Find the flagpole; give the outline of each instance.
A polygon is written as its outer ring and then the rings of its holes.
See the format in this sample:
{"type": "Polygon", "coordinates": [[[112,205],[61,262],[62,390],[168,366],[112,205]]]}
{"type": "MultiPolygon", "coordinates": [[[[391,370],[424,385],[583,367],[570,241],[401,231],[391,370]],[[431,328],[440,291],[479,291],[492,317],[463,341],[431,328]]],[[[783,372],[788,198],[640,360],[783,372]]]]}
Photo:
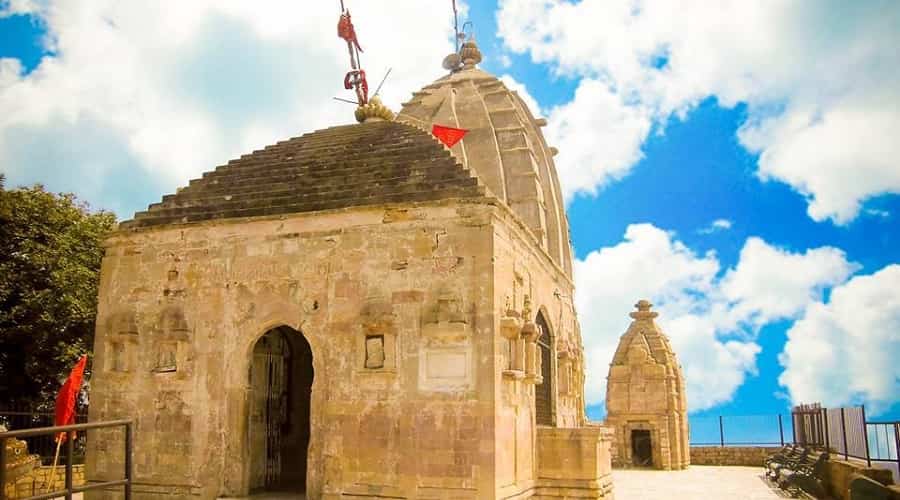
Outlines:
{"type": "Polygon", "coordinates": [[[58,463],[58,459],[59,457],[62,440],[58,434],[57,439],[57,445],[54,459],[53,464],[50,470],[50,476],[49,480],[45,479],[46,492],[49,493],[55,483],[55,469],[58,463]]]}

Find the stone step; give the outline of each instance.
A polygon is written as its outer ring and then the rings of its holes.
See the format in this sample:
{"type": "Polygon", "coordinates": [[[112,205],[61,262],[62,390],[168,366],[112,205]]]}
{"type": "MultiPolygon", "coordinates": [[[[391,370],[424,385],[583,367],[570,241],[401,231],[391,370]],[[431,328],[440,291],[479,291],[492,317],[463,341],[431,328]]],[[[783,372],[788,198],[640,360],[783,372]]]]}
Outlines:
{"type": "Polygon", "coordinates": [[[377,185],[365,187],[357,186],[340,190],[304,192],[292,192],[280,195],[273,195],[269,192],[261,193],[265,196],[249,196],[239,199],[199,200],[193,203],[187,201],[183,202],[179,205],[153,208],[140,214],[167,216],[175,215],[198,208],[213,207],[228,209],[235,207],[240,208],[250,208],[257,205],[278,206],[285,206],[307,201],[324,200],[351,200],[355,198],[367,198],[381,194],[388,195],[455,188],[464,189],[477,187],[477,179],[473,178],[460,180],[455,180],[425,184],[413,182],[386,186],[377,185]]]}
{"type": "Polygon", "coordinates": [[[244,209],[234,209],[205,211],[186,214],[159,216],[142,211],[142,216],[119,224],[124,229],[151,226],[166,224],[195,222],[216,219],[249,217],[295,213],[301,213],[360,206],[367,206],[406,202],[416,202],[455,198],[473,198],[485,196],[485,189],[482,185],[474,188],[448,188],[437,190],[426,190],[409,193],[386,194],[363,198],[322,200],[279,206],[256,207],[244,209]]]}
{"type": "Polygon", "coordinates": [[[417,174],[400,178],[374,178],[365,183],[354,178],[354,182],[328,185],[326,189],[309,190],[307,186],[284,183],[265,185],[261,191],[259,187],[244,188],[223,193],[201,193],[190,196],[181,196],[170,198],[160,203],[150,205],[150,211],[174,208],[195,206],[207,203],[238,202],[251,201],[264,197],[270,199],[277,199],[315,195],[328,196],[340,196],[344,194],[382,188],[382,186],[401,186],[426,184],[443,185],[472,186],[477,185],[477,179],[460,172],[452,171],[446,171],[430,177],[423,174],[417,174]]]}

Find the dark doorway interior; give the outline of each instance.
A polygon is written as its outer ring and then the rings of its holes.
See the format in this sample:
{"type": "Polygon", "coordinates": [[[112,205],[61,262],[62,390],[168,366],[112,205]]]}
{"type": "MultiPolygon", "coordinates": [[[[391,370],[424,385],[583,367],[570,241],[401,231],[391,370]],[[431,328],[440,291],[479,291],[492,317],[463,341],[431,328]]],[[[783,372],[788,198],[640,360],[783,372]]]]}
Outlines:
{"type": "Polygon", "coordinates": [[[249,433],[250,451],[250,488],[252,492],[265,491],[283,491],[304,492],[306,484],[307,454],[310,436],[310,398],[313,379],[312,353],[309,344],[300,332],[283,326],[268,332],[258,340],[254,348],[250,374],[250,385],[251,389],[249,433]]]}
{"type": "Polygon", "coordinates": [[[652,460],[652,446],[650,430],[632,430],[631,434],[632,452],[633,466],[649,467],[653,465],[652,460]]]}
{"type": "Polygon", "coordinates": [[[538,313],[536,320],[536,324],[538,328],[538,333],[537,346],[541,353],[541,368],[542,384],[535,386],[535,413],[537,425],[552,426],[553,422],[552,397],[553,391],[551,339],[549,327],[542,313],[538,313]]]}

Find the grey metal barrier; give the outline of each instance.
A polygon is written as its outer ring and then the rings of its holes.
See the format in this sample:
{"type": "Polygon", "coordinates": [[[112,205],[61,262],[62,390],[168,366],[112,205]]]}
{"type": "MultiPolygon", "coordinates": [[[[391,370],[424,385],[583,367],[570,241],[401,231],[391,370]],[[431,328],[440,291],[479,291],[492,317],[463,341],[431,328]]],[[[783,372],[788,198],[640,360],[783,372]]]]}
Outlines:
{"type": "Polygon", "coordinates": [[[65,456],[65,489],[28,497],[21,500],[42,500],[61,497],[72,500],[73,494],[89,490],[119,486],[124,486],[124,500],[131,500],[131,495],[133,472],[132,454],[133,434],[133,420],[114,420],[111,421],[29,429],[25,429],[0,433],[0,500],[6,500],[6,440],[37,436],[49,434],[67,433],[65,456]],[[123,426],[125,430],[124,448],[125,446],[124,475],[123,479],[108,481],[94,484],[77,486],[73,486],[73,457],[75,453],[74,438],[74,433],[78,431],[115,427],[123,426]]]}

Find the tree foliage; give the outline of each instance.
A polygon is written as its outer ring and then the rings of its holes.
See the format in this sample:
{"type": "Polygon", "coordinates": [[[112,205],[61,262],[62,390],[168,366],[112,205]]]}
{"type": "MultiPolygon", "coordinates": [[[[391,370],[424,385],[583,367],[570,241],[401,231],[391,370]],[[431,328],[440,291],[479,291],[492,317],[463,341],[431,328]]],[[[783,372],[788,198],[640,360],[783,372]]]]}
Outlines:
{"type": "Polygon", "coordinates": [[[56,194],[45,191],[41,185],[5,190],[0,174],[0,403],[16,405],[42,405],[52,401],[60,383],[80,356],[91,351],[96,313],[100,263],[103,255],[102,240],[115,226],[115,216],[108,211],[92,212],[72,194],[56,194]]]}

